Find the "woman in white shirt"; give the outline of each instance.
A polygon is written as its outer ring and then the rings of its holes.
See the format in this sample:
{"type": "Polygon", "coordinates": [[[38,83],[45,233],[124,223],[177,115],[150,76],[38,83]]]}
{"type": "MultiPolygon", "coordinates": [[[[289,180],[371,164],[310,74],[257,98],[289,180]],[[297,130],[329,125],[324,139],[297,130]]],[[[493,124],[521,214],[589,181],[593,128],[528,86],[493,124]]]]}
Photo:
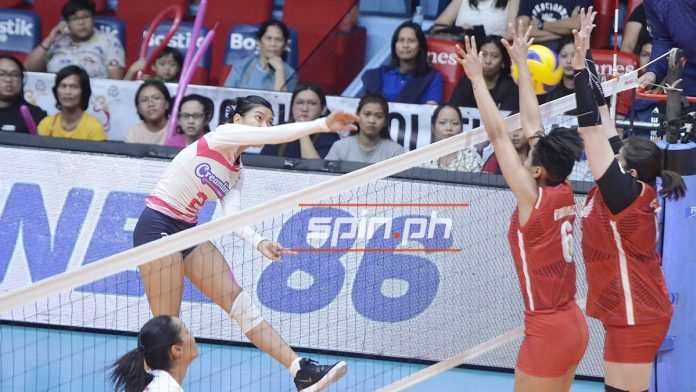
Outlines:
{"type": "Polygon", "coordinates": [[[433,33],[450,29],[453,25],[461,28],[465,30],[473,30],[475,26],[483,26],[486,35],[492,35],[507,36],[507,25],[514,22],[519,9],[519,0],[452,0],[440,16],[435,20],[435,24],[432,30],[433,33]]]}
{"type": "Polygon", "coordinates": [[[164,315],[153,318],[143,325],[137,337],[137,348],[129,352],[117,360],[113,365],[112,373],[110,377],[116,391],[135,392],[183,392],[181,386],[189,366],[199,355],[195,340],[181,320],[176,317],[164,315]]]}

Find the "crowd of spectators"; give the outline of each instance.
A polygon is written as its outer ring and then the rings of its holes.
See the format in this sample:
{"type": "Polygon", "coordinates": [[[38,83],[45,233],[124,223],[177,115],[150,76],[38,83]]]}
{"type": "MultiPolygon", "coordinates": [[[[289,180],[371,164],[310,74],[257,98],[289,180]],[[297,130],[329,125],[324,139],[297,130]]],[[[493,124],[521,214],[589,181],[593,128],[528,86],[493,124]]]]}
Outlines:
{"type": "MultiPolygon", "coordinates": [[[[389,137],[389,102],[435,105],[431,123],[431,142],[438,142],[461,133],[465,122],[458,107],[476,107],[471,82],[465,75],[459,80],[450,98],[443,95],[443,75],[431,65],[427,52],[427,34],[448,36],[455,40],[466,35],[474,36],[479,45],[486,85],[499,109],[512,114],[519,110],[518,88],[511,76],[511,59],[501,40],[507,35],[506,25],[517,22],[530,26],[535,42],[543,44],[558,52],[564,76],[553,92],[539,98],[540,102],[550,101],[575,92],[571,60],[575,52],[571,31],[579,26],[579,8],[591,5],[591,0],[452,0],[427,33],[422,30],[420,24],[409,21],[400,24],[393,33],[391,40],[391,55],[387,65],[365,71],[363,75],[363,96],[358,105],[358,133],[344,137],[334,134],[320,134],[277,146],[264,146],[260,154],[290,158],[319,159],[373,163],[404,153],[404,148],[389,137]]],[[[208,132],[215,113],[213,100],[195,93],[182,98],[177,117],[170,119],[174,103],[165,82],[177,82],[183,67],[183,54],[178,50],[167,46],[146,71],[147,59],[138,59],[125,71],[125,53],[116,36],[95,30],[95,6],[91,0],[67,0],[61,11],[62,19],[26,58],[23,64],[11,55],[0,55],[0,131],[29,132],[20,114],[20,106],[26,105],[38,128],[39,135],[99,141],[106,140],[104,124],[86,112],[91,94],[90,77],[131,80],[142,77],[135,98],[135,111],[141,121],[128,129],[124,142],[165,145],[170,120],[176,121],[176,132],[190,144],[208,132]],[[56,73],[55,83],[52,89],[58,112],[50,116],[41,108],[26,101],[23,90],[25,70],[56,73]]],[[[290,36],[288,27],[280,21],[268,20],[259,27],[257,34],[257,52],[236,62],[224,83],[225,87],[292,92],[289,121],[309,121],[330,114],[326,96],[321,86],[315,83],[298,83],[298,73],[284,59],[290,36]]],[[[484,144],[475,148],[459,151],[425,164],[426,168],[459,171],[500,173],[491,147],[484,144]]],[[[633,12],[625,26],[621,49],[639,55],[641,67],[650,61],[653,42],[649,32],[645,6],[641,4],[633,12]]],[[[631,115],[636,119],[645,121],[655,114],[657,103],[638,100],[628,91],[619,96],[617,112],[620,117],[631,115]]],[[[513,133],[513,140],[522,160],[526,157],[528,148],[518,133],[513,133]]]]}

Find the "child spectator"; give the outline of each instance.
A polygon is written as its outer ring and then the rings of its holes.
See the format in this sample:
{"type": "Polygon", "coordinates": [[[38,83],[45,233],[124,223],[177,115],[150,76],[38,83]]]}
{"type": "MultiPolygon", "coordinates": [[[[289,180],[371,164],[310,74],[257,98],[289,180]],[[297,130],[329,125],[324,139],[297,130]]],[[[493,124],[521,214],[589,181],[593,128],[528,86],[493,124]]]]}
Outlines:
{"type": "MultiPolygon", "coordinates": [[[[151,67],[154,77],[147,75],[146,80],[151,78],[166,83],[177,83],[180,75],[181,69],[183,65],[183,55],[177,49],[167,46],[164,49],[153,63],[151,67]]],[[[147,62],[147,58],[142,58],[133,63],[124,77],[124,80],[134,80],[138,72],[143,70],[147,62]]]]}

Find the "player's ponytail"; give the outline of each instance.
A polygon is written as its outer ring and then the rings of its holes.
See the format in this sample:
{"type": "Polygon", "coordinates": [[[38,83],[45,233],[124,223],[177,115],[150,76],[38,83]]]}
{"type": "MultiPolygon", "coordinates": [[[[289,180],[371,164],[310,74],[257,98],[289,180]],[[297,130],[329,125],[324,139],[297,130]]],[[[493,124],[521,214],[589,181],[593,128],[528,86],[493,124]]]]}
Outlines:
{"type": "Polygon", "coordinates": [[[673,171],[667,170],[662,170],[660,174],[662,181],[662,188],[661,192],[662,196],[676,200],[680,198],[685,196],[686,192],[686,186],[681,176],[677,173],[673,171]]]}
{"type": "Polygon", "coordinates": [[[620,154],[626,164],[625,169],[628,170],[634,169],[637,173],[637,179],[655,187],[657,176],[662,177],[662,189],[661,194],[666,197],[677,199],[684,196],[686,187],[680,175],[675,172],[667,170],[663,170],[664,162],[664,152],[651,141],[641,137],[633,136],[624,140],[624,145],[621,149],[620,154]]]}
{"type": "Polygon", "coordinates": [[[226,106],[225,113],[228,123],[233,123],[234,116],[238,114],[243,117],[248,112],[258,106],[262,106],[267,108],[273,112],[271,104],[265,99],[259,96],[251,95],[250,96],[238,97],[226,106]]]}
{"type": "Polygon", "coordinates": [[[116,391],[133,392],[141,392],[153,380],[153,376],[144,370],[146,365],[148,369],[168,371],[171,367],[170,349],[174,345],[182,343],[180,328],[176,323],[174,318],[170,316],[158,316],[148,321],[141,329],[137,338],[138,346],[114,362],[110,379],[114,386],[116,391]]]}

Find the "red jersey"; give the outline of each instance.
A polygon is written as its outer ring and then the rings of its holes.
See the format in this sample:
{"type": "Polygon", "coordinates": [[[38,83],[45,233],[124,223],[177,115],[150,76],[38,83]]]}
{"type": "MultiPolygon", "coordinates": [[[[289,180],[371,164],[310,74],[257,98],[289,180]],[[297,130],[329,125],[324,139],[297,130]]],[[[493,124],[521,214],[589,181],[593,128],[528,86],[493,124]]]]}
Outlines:
{"type": "Polygon", "coordinates": [[[661,260],[657,250],[657,216],[656,211],[659,207],[655,189],[641,182],[642,188],[641,193],[631,205],[617,215],[613,215],[606,205],[596,185],[588,193],[582,213],[583,240],[582,245],[588,283],[587,314],[608,325],[621,326],[653,323],[671,319],[672,307],[661,267],[661,260]]]}
{"type": "Polygon", "coordinates": [[[512,214],[508,235],[525,305],[527,311],[535,311],[556,309],[574,300],[575,292],[576,272],[572,257],[573,243],[573,225],[576,213],[575,203],[571,186],[567,182],[554,187],[546,186],[539,188],[537,202],[526,224],[520,228],[518,208],[512,214]]]}

